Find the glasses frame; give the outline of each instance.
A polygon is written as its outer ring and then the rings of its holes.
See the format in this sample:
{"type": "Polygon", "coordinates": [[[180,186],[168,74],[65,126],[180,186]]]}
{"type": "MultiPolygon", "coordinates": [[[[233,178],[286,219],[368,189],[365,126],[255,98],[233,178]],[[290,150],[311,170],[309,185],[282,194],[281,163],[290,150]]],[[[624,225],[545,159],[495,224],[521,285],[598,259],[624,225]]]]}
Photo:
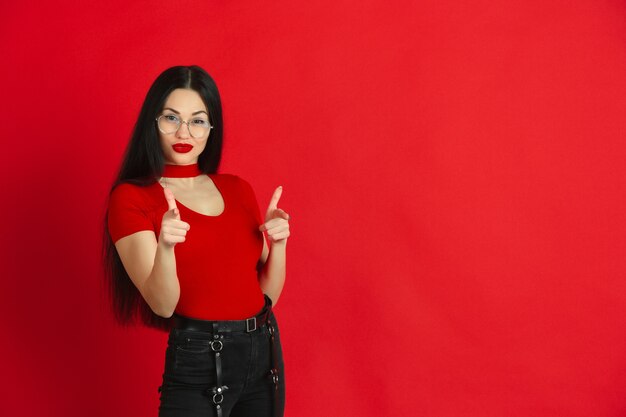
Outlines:
{"type": "MultiPolygon", "coordinates": [[[[189,126],[189,122],[191,121],[186,121],[179,117],[175,115],[171,114],[162,114],[155,118],[155,120],[157,124],[157,128],[161,133],[166,134],[173,134],[177,133],[180,128],[181,128],[182,124],[186,124],[190,136],[195,139],[201,138],[202,136],[197,137],[192,134],[190,129],[189,126]],[[164,116],[174,116],[178,117],[179,121],[177,129],[172,132],[165,132],[160,128],[159,121],[162,117],[166,117],[164,116]]],[[[211,128],[212,130],[214,127],[209,121],[209,128],[208,132],[210,137],[211,128]]]]}

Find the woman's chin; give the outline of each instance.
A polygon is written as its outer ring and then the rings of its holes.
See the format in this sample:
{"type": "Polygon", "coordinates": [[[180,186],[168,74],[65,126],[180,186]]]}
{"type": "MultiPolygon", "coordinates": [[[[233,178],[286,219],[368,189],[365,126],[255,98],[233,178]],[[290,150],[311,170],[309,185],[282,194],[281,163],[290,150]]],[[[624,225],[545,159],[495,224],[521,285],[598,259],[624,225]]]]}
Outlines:
{"type": "Polygon", "coordinates": [[[166,164],[177,165],[188,165],[193,164],[198,162],[198,158],[197,155],[191,155],[181,154],[179,155],[166,156],[165,161],[166,164]]]}

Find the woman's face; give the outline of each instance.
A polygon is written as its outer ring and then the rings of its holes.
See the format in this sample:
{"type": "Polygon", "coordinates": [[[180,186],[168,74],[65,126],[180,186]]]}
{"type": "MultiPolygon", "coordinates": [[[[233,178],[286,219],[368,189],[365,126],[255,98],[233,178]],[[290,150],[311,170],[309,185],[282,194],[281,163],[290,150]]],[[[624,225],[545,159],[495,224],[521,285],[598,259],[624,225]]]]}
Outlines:
{"type": "Polygon", "coordinates": [[[210,129],[197,128],[205,123],[210,123],[207,109],[199,94],[195,90],[178,88],[172,91],[165,101],[162,112],[157,116],[163,116],[160,126],[166,126],[165,131],[173,130],[176,120],[181,121],[178,130],[172,133],[164,133],[160,128],[158,129],[161,147],[166,164],[187,165],[198,162],[198,157],[205,148],[210,134],[210,129]],[[190,135],[189,124],[181,122],[188,122],[193,125],[194,137],[190,135]],[[198,138],[198,132],[203,133],[198,138]]]}

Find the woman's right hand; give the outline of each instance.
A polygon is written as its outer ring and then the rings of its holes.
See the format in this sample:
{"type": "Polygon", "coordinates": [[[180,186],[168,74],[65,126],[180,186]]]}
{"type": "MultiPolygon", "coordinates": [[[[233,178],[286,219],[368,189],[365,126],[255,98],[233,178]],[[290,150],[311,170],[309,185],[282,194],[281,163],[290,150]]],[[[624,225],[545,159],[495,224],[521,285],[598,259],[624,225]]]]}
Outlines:
{"type": "Polygon", "coordinates": [[[162,220],[159,238],[159,243],[162,243],[169,247],[174,247],[177,243],[184,242],[187,231],[190,229],[190,225],[180,219],[180,214],[176,204],[175,198],[170,188],[164,187],[164,194],[168,204],[168,210],[164,214],[162,220]]]}

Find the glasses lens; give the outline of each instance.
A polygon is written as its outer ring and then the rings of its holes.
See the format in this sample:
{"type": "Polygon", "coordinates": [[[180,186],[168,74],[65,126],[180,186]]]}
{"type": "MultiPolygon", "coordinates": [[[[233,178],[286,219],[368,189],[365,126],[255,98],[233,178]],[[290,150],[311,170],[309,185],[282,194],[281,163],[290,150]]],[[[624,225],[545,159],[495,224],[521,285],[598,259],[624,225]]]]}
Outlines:
{"type": "Polygon", "coordinates": [[[190,133],[193,137],[198,138],[203,137],[209,131],[210,127],[208,120],[201,118],[197,118],[190,120],[188,125],[190,133]]]}
{"type": "Polygon", "coordinates": [[[180,123],[180,119],[174,115],[163,115],[158,118],[158,126],[160,130],[164,133],[168,134],[176,132],[180,123]]]}

